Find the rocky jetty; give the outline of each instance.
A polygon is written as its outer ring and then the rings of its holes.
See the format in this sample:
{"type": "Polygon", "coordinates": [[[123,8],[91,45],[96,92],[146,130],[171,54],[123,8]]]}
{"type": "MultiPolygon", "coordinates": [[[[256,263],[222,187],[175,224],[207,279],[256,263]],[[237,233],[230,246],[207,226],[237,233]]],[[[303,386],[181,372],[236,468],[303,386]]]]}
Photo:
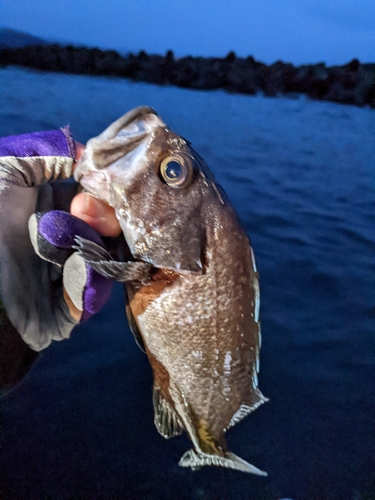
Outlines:
{"type": "Polygon", "coordinates": [[[360,106],[369,106],[375,109],[375,64],[362,64],[356,59],[342,66],[327,67],[324,63],[312,65],[297,66],[279,61],[269,66],[257,61],[253,57],[241,58],[231,51],[225,58],[181,57],[176,59],[172,51],[168,51],[165,56],[157,55],[149,55],[142,51],[137,54],[130,54],[123,56],[114,50],[105,51],[97,48],[75,47],[71,45],[62,47],[56,44],[50,45],[37,45],[15,48],[3,48],[0,52],[0,66],[16,65],[50,71],[90,75],[117,76],[139,81],[163,85],[175,85],[180,87],[207,90],[223,89],[229,92],[248,94],[262,93],[267,96],[275,96],[285,94],[306,94],[310,98],[360,106]]]}

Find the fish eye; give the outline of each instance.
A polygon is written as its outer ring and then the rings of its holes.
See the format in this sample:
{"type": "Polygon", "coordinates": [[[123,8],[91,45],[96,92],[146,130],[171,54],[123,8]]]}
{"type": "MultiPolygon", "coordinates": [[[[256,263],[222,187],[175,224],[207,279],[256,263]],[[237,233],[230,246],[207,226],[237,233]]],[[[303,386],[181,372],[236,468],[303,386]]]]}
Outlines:
{"type": "Polygon", "coordinates": [[[177,161],[173,160],[167,163],[164,168],[164,172],[165,178],[166,178],[170,181],[174,181],[182,176],[182,167],[177,161]]]}
{"type": "Polygon", "coordinates": [[[183,156],[180,154],[178,155],[168,156],[161,161],[160,168],[160,174],[163,181],[169,186],[175,188],[180,188],[187,187],[190,183],[192,179],[193,173],[193,167],[190,158],[183,156]]]}

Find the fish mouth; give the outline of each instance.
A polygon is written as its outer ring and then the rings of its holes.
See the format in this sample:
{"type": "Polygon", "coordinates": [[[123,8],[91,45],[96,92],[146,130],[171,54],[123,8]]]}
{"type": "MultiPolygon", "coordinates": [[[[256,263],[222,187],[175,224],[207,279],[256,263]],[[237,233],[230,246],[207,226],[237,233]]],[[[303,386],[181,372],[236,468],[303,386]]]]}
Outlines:
{"type": "MultiPolygon", "coordinates": [[[[112,125],[118,125],[118,131],[127,126],[131,124],[133,121],[138,120],[143,116],[148,114],[152,114],[158,116],[156,110],[151,107],[145,106],[140,106],[131,110],[124,115],[112,125]]],[[[107,127],[110,128],[112,127],[107,127]]]]}
{"type": "Polygon", "coordinates": [[[160,118],[157,113],[153,108],[146,106],[140,106],[131,110],[114,122],[97,137],[100,142],[111,141],[113,148],[113,141],[129,142],[129,147],[134,141],[138,141],[143,138],[153,130],[156,126],[165,125],[160,118]]]}
{"type": "Polygon", "coordinates": [[[149,137],[154,133],[157,128],[166,126],[154,109],[148,106],[141,106],[131,110],[114,122],[98,136],[91,139],[87,143],[86,148],[74,171],[74,179],[95,196],[100,184],[102,189],[106,183],[105,190],[107,192],[111,181],[104,172],[122,158],[130,157],[133,161],[134,154],[138,147],[142,147],[142,143],[146,144],[149,137]]]}

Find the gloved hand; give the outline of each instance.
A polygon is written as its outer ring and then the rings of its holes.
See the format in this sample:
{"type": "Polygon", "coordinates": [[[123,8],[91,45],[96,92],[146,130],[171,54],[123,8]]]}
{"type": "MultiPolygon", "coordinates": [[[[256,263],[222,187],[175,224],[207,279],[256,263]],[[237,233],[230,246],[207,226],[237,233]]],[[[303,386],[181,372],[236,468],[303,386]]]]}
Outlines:
{"type": "MultiPolygon", "coordinates": [[[[65,232],[72,234],[76,229],[86,235],[87,239],[97,242],[98,234],[88,233],[88,228],[81,225],[67,214],[37,216],[31,219],[33,241],[42,259],[35,252],[29,235],[28,222],[32,214],[56,209],[68,212],[73,198],[72,210],[103,234],[115,236],[101,231],[107,225],[109,207],[101,207],[105,216],[92,217],[99,202],[87,194],[77,194],[77,184],[67,179],[71,178],[76,155],[76,146],[69,129],[65,128],[58,130],[0,138],[0,283],[1,301],[6,314],[0,313],[0,386],[13,385],[24,376],[35,359],[37,352],[43,350],[54,340],[61,340],[69,337],[75,325],[97,311],[104,302],[109,293],[108,280],[102,291],[102,279],[81,263],[74,268],[77,258],[69,248],[53,250],[54,244],[62,241],[65,232]],[[52,246],[46,250],[42,243],[43,237],[52,246]],[[69,224],[64,228],[60,225],[64,219],[69,224]],[[75,269],[78,273],[72,278],[75,269]],[[88,209],[82,207],[88,203],[88,209]]],[[[112,219],[116,225],[116,218],[112,213],[112,219]]]]}
{"type": "Polygon", "coordinates": [[[84,322],[101,309],[110,296],[113,280],[104,277],[92,268],[74,248],[77,244],[77,236],[93,242],[105,249],[105,245],[99,233],[84,221],[64,211],[54,210],[47,212],[39,212],[31,216],[29,220],[29,230],[32,243],[35,251],[41,258],[62,268],[63,276],[63,294],[65,302],[69,303],[71,315],[79,322],[84,322]]]}

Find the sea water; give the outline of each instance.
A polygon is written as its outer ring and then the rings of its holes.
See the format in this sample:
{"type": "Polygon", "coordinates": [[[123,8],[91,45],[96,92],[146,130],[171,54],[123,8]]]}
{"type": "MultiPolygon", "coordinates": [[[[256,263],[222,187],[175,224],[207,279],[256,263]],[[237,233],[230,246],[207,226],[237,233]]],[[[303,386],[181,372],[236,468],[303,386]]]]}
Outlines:
{"type": "Polygon", "coordinates": [[[77,141],[85,142],[131,108],[144,104],[154,107],[172,129],[188,139],[206,161],[234,204],[251,238],[260,272],[263,344],[261,352],[260,389],[271,401],[228,432],[228,443],[233,452],[269,473],[268,479],[210,467],[194,472],[177,467],[179,458],[190,445],[186,437],[165,441],[159,436],[153,423],[151,370],[143,353],[136,347],[126,324],[121,285],[116,286],[112,298],[100,314],[73,332],[72,339],[50,346],[24,382],[2,402],[3,422],[2,466],[5,492],[10,498],[197,499],[274,499],[288,496],[295,500],[363,498],[375,490],[375,110],[308,100],[299,96],[293,98],[233,95],[221,91],[205,92],[131,82],[123,79],[76,76],[8,68],[0,70],[0,136],[50,129],[69,124],[77,141]]]}

